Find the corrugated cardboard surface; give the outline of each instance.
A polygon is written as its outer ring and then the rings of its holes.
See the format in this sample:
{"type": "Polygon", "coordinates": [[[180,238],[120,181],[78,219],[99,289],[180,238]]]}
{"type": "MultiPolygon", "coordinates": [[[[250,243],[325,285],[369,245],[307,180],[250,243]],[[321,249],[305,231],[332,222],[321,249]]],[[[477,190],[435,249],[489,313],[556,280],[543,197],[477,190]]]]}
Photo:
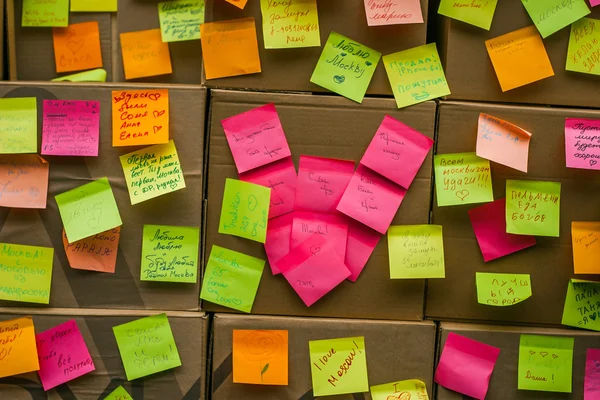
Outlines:
{"type": "MultiPolygon", "coordinates": [[[[0,97],[36,97],[38,114],[38,147],[41,147],[42,113],[42,101],[46,99],[100,100],[101,119],[100,126],[100,148],[98,157],[73,157],[43,156],[50,164],[50,177],[47,209],[41,210],[0,208],[0,242],[53,247],[55,252],[50,302],[51,307],[190,310],[198,309],[199,284],[151,282],[140,282],[142,232],[144,224],[198,226],[202,224],[201,200],[203,192],[203,160],[206,89],[162,86],[169,89],[170,117],[170,137],[175,141],[187,188],[132,206],[130,200],[119,157],[138,148],[112,147],[111,90],[142,89],[138,86],[110,85],[97,87],[65,83],[57,84],[24,84],[8,83],[0,87],[0,97]],[[54,196],[104,176],[109,178],[123,221],[115,274],[108,274],[72,269],[68,263],[62,242],[62,224],[54,196]]],[[[2,306],[25,305],[13,302],[0,302],[2,306]]]]}
{"type": "MultiPolygon", "coordinates": [[[[215,314],[212,335],[213,344],[212,363],[212,381],[210,391],[214,400],[244,399],[255,400],[277,399],[282,400],[313,399],[308,342],[312,340],[331,339],[364,335],[367,358],[367,367],[370,386],[378,385],[405,379],[419,379],[426,383],[428,394],[432,395],[432,379],[435,342],[435,325],[430,322],[404,322],[331,319],[317,319],[215,314]],[[233,329],[289,330],[289,385],[284,387],[240,384],[234,384],[232,380],[232,339],[233,329]]],[[[369,393],[326,397],[333,399],[372,399],[369,393]]]]}
{"type": "MultiPolygon", "coordinates": [[[[529,172],[526,174],[491,161],[491,170],[495,200],[505,196],[506,179],[519,179],[561,182],[560,237],[538,237],[536,246],[490,262],[484,262],[468,216],[468,210],[480,205],[438,207],[435,199],[433,207],[433,223],[443,226],[446,278],[429,280],[427,293],[426,314],[428,318],[499,321],[529,324],[560,324],[568,282],[574,276],[571,240],[571,221],[596,221],[600,219],[600,208],[595,206],[594,200],[600,191],[600,178],[595,171],[565,168],[564,132],[565,118],[600,118],[600,112],[590,110],[499,105],[476,103],[442,102],[439,111],[437,154],[468,152],[475,151],[479,113],[486,113],[517,125],[532,133],[529,152],[529,172]],[[477,304],[475,272],[522,273],[531,275],[533,296],[519,304],[507,307],[495,307],[477,304]]],[[[586,275],[576,275],[581,279],[594,278],[586,275]]]]}
{"type": "Polygon", "coordinates": [[[128,382],[124,370],[112,327],[154,314],[146,312],[114,311],[103,311],[97,314],[80,312],[73,316],[71,310],[52,309],[40,314],[39,310],[25,309],[14,310],[17,314],[7,309],[0,311],[0,321],[26,316],[32,316],[37,334],[74,318],[88,348],[96,369],[92,372],[60,386],[47,392],[43,390],[37,372],[7,377],[0,379],[0,398],[14,400],[101,400],[121,384],[135,400],[191,400],[204,399],[206,379],[206,354],[208,335],[208,318],[202,313],[167,313],[169,321],[182,363],[180,367],[128,382]]]}
{"type": "MultiPolygon", "coordinates": [[[[445,48],[445,54],[441,54],[448,82],[452,93],[447,99],[530,103],[563,105],[589,107],[600,107],[600,99],[596,94],[596,88],[600,80],[599,76],[566,71],[565,68],[570,30],[570,25],[543,40],[555,73],[555,76],[503,93],[486,50],[485,41],[534,24],[519,0],[502,0],[498,3],[490,31],[485,30],[456,20],[440,16],[440,20],[444,20],[439,29],[440,37],[438,41],[443,43],[440,49],[445,48]]],[[[587,18],[600,18],[600,9],[595,6],[587,18]]]]}
{"type": "MultiPolygon", "coordinates": [[[[297,169],[299,155],[306,155],[338,158],[359,161],[386,114],[398,119],[429,137],[433,137],[436,106],[432,101],[398,111],[393,99],[365,99],[362,106],[340,97],[297,94],[251,93],[216,90],[211,92],[211,106],[207,196],[208,201],[205,261],[214,244],[266,260],[263,244],[232,236],[217,234],[226,177],[237,179],[238,175],[220,120],[272,102],[276,105],[297,169]]],[[[390,280],[387,241],[383,236],[356,284],[347,280],[308,309],[283,277],[272,275],[268,263],[264,270],[252,312],[258,314],[417,320],[422,319],[424,288],[424,280],[390,280]]],[[[428,222],[431,191],[431,153],[425,161],[394,219],[393,224],[423,224],[428,222]]],[[[211,311],[234,311],[204,301],[204,307],[211,311]]]]}
{"type": "MultiPolygon", "coordinates": [[[[262,19],[259,0],[249,0],[243,11],[223,0],[207,0],[205,18],[207,22],[236,19],[246,17],[254,17],[256,25],[262,72],[258,74],[208,80],[203,76],[203,82],[207,87],[224,88],[249,88],[270,91],[308,91],[321,92],[327,90],[311,83],[310,79],[329,35],[331,31],[337,32],[357,42],[376,50],[384,55],[415,47],[426,43],[428,7],[428,0],[420,0],[425,23],[368,27],[363,0],[318,0],[318,11],[321,40],[321,47],[315,47],[291,49],[265,49],[262,31],[262,19]]],[[[381,60],[366,93],[392,95],[390,84],[381,60]]]]}

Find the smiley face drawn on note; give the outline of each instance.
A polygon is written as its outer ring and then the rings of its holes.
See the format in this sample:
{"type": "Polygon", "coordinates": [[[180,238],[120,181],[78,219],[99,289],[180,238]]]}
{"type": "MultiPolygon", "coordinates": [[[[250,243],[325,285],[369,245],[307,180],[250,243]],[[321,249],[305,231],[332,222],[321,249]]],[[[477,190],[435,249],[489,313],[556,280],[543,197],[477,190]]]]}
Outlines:
{"type": "Polygon", "coordinates": [[[464,201],[466,197],[470,194],[468,190],[466,189],[462,189],[464,190],[458,191],[456,192],[456,196],[462,201],[464,201]]]}

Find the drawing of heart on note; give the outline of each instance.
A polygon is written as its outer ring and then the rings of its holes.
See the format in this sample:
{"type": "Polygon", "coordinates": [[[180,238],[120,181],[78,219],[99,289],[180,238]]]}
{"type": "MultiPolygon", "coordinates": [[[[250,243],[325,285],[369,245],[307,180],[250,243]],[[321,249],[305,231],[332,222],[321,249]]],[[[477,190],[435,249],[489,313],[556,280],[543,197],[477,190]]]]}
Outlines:
{"type": "Polygon", "coordinates": [[[435,183],[437,203],[437,207],[481,203],[485,203],[494,201],[490,164],[489,160],[479,157],[474,153],[456,153],[454,154],[439,154],[434,156],[435,183]]]}
{"type": "Polygon", "coordinates": [[[166,110],[163,110],[159,111],[155,110],[154,112],[153,110],[153,115],[155,119],[165,114],[166,110]]]}
{"type": "Polygon", "coordinates": [[[84,39],[73,39],[75,40],[70,40],[67,44],[67,48],[74,54],[76,53],[83,47],[84,43],[84,39]]]}
{"type": "Polygon", "coordinates": [[[154,133],[155,133],[159,132],[162,128],[162,126],[154,126],[153,129],[154,129],[154,133]]]}
{"type": "Polygon", "coordinates": [[[462,201],[464,201],[466,197],[470,194],[468,190],[467,189],[463,189],[463,190],[456,192],[456,196],[462,201]]]}

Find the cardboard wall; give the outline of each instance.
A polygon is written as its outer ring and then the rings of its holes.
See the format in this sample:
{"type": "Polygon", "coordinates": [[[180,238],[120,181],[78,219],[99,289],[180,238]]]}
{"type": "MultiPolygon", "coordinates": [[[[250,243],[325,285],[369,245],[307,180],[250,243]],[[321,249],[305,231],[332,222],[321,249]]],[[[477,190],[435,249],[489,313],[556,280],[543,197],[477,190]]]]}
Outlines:
{"type": "MultiPolygon", "coordinates": [[[[405,379],[419,379],[426,383],[428,394],[432,394],[432,381],[436,328],[432,322],[403,322],[308,318],[293,318],[215,314],[213,328],[212,381],[209,395],[215,400],[230,399],[242,399],[254,400],[275,399],[282,400],[313,399],[308,341],[312,340],[331,339],[364,335],[367,358],[367,367],[370,386],[378,385],[405,379]],[[270,386],[234,384],[232,374],[232,338],[234,329],[289,330],[289,386],[270,386]]],[[[338,398],[372,399],[369,393],[359,393],[353,395],[329,397],[338,398]]]]}

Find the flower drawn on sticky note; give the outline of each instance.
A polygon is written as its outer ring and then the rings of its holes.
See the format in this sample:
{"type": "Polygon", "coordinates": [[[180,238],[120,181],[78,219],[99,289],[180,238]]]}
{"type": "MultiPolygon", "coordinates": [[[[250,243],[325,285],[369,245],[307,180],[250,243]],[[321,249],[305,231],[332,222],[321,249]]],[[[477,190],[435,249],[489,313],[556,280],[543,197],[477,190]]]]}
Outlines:
{"type": "Polygon", "coordinates": [[[234,383],[242,383],[272,385],[288,385],[288,331],[276,330],[233,330],[233,367],[234,383]]]}

